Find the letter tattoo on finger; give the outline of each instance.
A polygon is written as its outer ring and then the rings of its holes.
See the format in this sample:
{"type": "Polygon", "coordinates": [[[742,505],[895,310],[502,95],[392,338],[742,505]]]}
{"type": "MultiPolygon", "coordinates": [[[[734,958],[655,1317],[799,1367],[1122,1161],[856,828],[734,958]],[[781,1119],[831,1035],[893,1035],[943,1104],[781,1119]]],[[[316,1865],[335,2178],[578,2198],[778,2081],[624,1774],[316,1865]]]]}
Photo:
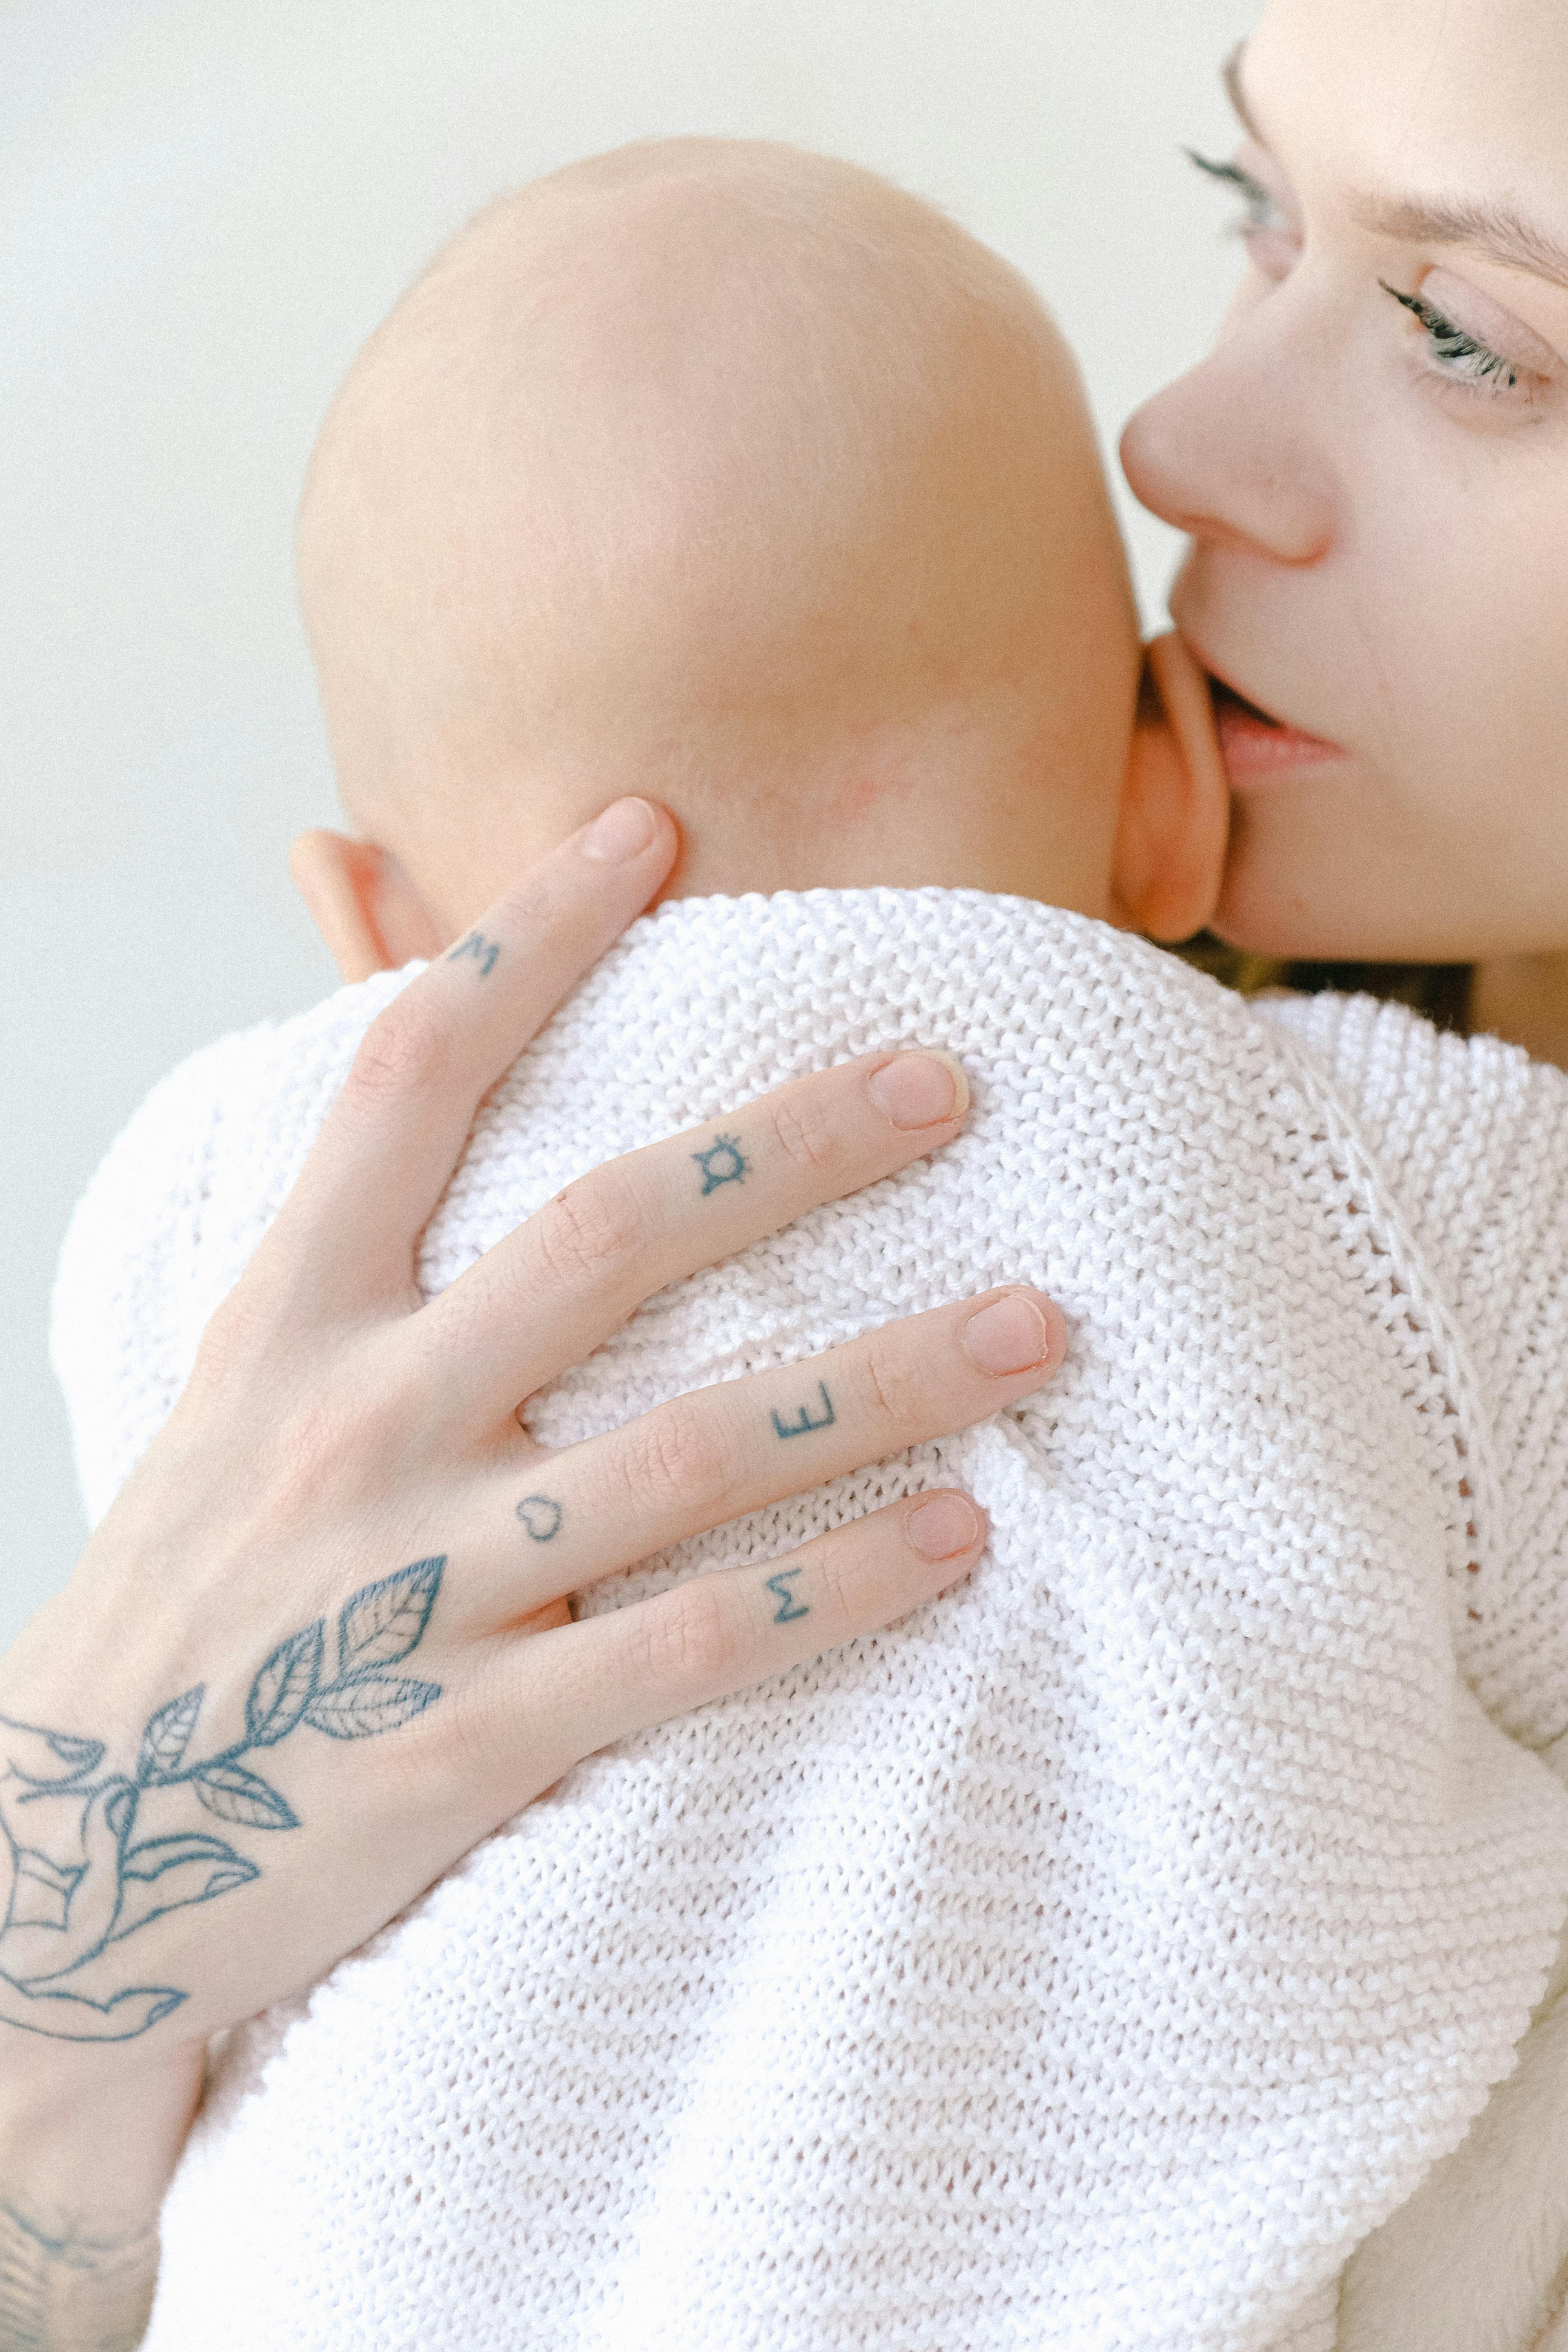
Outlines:
{"type": "Polygon", "coordinates": [[[772,1621],[776,1624],[787,1622],[810,1613],[808,1605],[798,1601],[789,1589],[795,1579],[805,1571],[798,1568],[792,1570],[779,1571],[765,1580],[764,1588],[777,1599],[780,1604],[772,1621]]]}
{"type": "Polygon", "coordinates": [[[450,950],[445,960],[454,961],[471,956],[480,963],[480,978],[488,978],[500,953],[500,942],[487,940],[482,933],[477,929],[470,932],[450,950]]]}
{"type": "Polygon", "coordinates": [[[775,1434],[781,1439],[794,1438],[833,1425],[836,1422],[836,1412],[825,1383],[819,1381],[818,1389],[822,1410],[814,1419],[809,1402],[802,1405],[797,1418],[788,1423],[783,1420],[776,1408],[772,1412],[772,1422],[775,1434]]]}

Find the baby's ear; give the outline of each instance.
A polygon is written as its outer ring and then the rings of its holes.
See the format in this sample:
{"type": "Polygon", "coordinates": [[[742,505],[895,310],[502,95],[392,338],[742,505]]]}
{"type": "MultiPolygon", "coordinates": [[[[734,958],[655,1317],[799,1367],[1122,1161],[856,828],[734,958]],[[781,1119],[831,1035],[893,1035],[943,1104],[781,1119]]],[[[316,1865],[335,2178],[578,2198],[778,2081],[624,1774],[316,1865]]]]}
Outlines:
{"type": "Polygon", "coordinates": [[[1148,645],[1114,848],[1112,887],[1116,919],[1160,941],[1184,940],[1205,927],[1216,901],[1223,873],[1229,823],[1229,795],[1206,677],[1180,636],[1173,630],[1148,645]]]}
{"type": "Polygon", "coordinates": [[[289,862],[291,877],[345,983],[362,980],[381,970],[396,969],[415,957],[434,958],[444,943],[434,921],[396,858],[378,847],[322,828],[303,832],[291,845],[289,862]]]}

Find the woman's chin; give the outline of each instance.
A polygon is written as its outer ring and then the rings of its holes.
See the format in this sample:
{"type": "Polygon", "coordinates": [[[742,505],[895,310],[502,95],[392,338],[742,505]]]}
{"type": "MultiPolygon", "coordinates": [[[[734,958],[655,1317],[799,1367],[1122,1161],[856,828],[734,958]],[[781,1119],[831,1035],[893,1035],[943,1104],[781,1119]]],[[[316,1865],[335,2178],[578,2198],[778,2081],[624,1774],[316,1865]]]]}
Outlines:
{"type": "Polygon", "coordinates": [[[1287,961],[1372,963],[1446,962],[1456,959],[1439,923],[1435,928],[1409,887],[1389,887],[1389,874],[1398,869],[1372,847],[1331,846],[1321,838],[1282,839],[1279,829],[1250,823],[1254,810],[1274,811],[1269,795],[1259,793],[1250,807],[1239,797],[1233,804],[1232,836],[1222,882],[1208,927],[1215,936],[1240,952],[1287,961]]]}
{"type": "Polygon", "coordinates": [[[1227,944],[1243,952],[1284,960],[1373,960],[1379,950],[1361,944],[1368,932],[1378,930],[1374,905],[1346,904],[1363,896],[1332,837],[1339,829],[1319,811],[1300,809],[1296,794],[1238,792],[1233,800],[1229,846],[1209,929],[1227,944]]]}

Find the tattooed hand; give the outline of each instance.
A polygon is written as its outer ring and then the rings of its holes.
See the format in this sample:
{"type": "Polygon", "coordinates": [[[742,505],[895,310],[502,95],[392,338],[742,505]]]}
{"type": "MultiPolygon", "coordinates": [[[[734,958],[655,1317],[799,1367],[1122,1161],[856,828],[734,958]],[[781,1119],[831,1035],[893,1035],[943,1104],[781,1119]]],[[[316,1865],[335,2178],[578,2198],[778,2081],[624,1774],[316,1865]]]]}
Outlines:
{"type": "Polygon", "coordinates": [[[187,1997],[179,1988],[116,1985],[117,1967],[91,1968],[110,1948],[173,1908],[210,1900],[258,1876],[258,1866],[212,1834],[169,1832],[132,1840],[149,1792],[184,1788],[221,1821],[270,1830],[298,1828],[298,1817],[274,1787],[237,1760],[252,1748],[273,1747],[304,1723],[339,1740],[365,1738],[409,1721],[441,1694],[437,1685],[385,1674],[420,1642],[446,1561],[433,1558],[365,1587],[344,1604],[336,1631],[336,1674],[323,1678],[324,1620],[291,1636],[270,1654],[250,1685],[243,1737],[194,1762],[184,1761],[205,1693],[200,1683],[154,1712],[142,1734],[133,1774],[94,1776],[105,1755],[102,1744],[0,1718],[5,1772],[0,1779],[0,1821],[11,1852],[12,1881],[0,1938],[0,2021],[68,2041],[119,2040],[140,2034],[187,1997]]]}
{"type": "Polygon", "coordinates": [[[1012,1404],[1047,1378],[1062,1353],[1061,1318],[1033,1292],[1008,1289],[889,1327],[810,1361],[672,1401],[613,1433],[551,1455],[521,1427],[517,1410],[669,1284],[949,1142],[967,1101],[958,1066],[939,1054],[878,1055],[818,1075],[592,1173],[500,1243],[445,1295],[420,1301],[415,1248],[466,1140],[477,1103],[668,872],[676,841],[668,817],[626,802],[551,855],[381,1013],[284,1208],[207,1330],[182,1399],[96,1533],[74,1577],[0,1666],[0,2347],[64,2342],[47,2314],[100,2273],[119,2298],[79,2340],[135,2342],[122,2315],[147,2286],[156,2202],[187,2127],[208,2036],[311,1982],[585,1753],[898,1617],[969,1570],[984,1538],[976,1507],[946,1490],[900,1502],[771,1563],[698,1579],[639,1605],[572,1622],[570,1592],[689,1535],[1012,1404]]]}

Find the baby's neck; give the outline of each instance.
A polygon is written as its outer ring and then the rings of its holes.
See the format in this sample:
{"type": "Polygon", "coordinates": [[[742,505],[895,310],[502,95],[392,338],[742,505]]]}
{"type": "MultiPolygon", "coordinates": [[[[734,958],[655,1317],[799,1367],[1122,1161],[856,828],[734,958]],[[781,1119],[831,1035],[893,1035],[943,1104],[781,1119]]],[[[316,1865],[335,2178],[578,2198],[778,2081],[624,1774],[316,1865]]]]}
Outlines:
{"type": "Polygon", "coordinates": [[[941,800],[890,781],[868,777],[850,783],[816,823],[782,829],[709,809],[689,814],[676,807],[682,829],[682,850],[660,897],[674,898],[830,888],[943,887],[1019,896],[1102,918],[1109,908],[1109,844],[1084,837],[1086,829],[1070,824],[1071,810],[1050,805],[1008,807],[966,795],[956,801],[941,800]]]}
{"type": "Polygon", "coordinates": [[[913,724],[862,730],[795,761],[778,754],[752,759],[744,745],[727,745],[721,761],[690,763],[692,780],[612,740],[574,748],[572,758],[542,761],[532,776],[471,780],[467,793],[437,794],[408,810],[420,838],[388,843],[418,883],[439,929],[458,934],[506,877],[523,869],[620,793],[641,793],[668,804],[680,827],[682,848],[661,898],[726,897],[826,888],[950,887],[1020,896],[1100,919],[1109,914],[1119,779],[1070,773],[1063,753],[1035,728],[976,724],[971,712],[955,709],[913,724]]]}

